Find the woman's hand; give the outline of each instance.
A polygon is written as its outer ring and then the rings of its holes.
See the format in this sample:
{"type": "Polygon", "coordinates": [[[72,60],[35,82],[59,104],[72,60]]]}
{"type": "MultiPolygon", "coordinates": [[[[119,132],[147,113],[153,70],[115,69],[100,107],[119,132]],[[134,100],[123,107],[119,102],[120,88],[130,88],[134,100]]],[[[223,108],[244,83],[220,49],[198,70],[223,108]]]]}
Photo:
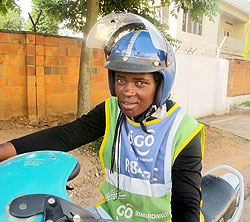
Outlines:
{"type": "Polygon", "coordinates": [[[16,155],[17,155],[16,150],[13,144],[12,144],[8,142],[6,143],[0,144],[0,162],[16,155]]]}

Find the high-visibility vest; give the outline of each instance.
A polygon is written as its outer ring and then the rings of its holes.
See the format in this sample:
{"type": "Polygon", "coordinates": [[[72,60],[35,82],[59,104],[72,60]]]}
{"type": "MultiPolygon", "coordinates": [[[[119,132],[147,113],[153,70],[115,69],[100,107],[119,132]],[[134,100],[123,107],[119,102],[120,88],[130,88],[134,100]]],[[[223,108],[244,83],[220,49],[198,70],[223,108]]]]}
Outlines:
{"type": "Polygon", "coordinates": [[[139,123],[134,122],[126,116],[122,121],[120,138],[116,145],[116,162],[115,166],[119,166],[111,173],[111,164],[112,148],[115,132],[116,124],[119,112],[119,108],[117,98],[113,97],[105,101],[106,125],[106,130],[100,150],[100,157],[102,166],[104,170],[104,181],[99,188],[104,197],[104,201],[96,205],[98,212],[103,219],[111,219],[133,221],[139,222],[142,221],[171,221],[171,195],[172,179],[171,172],[174,162],[178,155],[193,138],[199,133],[201,137],[202,151],[204,148],[204,126],[199,123],[185,112],[176,104],[169,110],[163,119],[156,119],[145,123],[147,130],[150,134],[146,134],[142,129],[139,123]],[[119,170],[119,175],[116,171],[119,170]]]}

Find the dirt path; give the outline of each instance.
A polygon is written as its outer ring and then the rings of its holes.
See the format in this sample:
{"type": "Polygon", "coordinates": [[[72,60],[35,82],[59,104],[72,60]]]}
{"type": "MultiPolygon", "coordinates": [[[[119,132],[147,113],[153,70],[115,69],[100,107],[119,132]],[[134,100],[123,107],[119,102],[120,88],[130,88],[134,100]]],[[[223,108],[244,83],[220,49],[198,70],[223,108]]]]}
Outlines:
{"type": "MultiPolygon", "coordinates": [[[[203,163],[203,172],[204,172],[220,164],[227,164],[232,166],[239,170],[243,170],[247,163],[250,163],[250,141],[215,128],[207,126],[205,126],[206,139],[205,142],[205,153],[203,163]]],[[[68,192],[72,201],[84,207],[94,204],[103,199],[98,189],[98,187],[103,180],[103,174],[99,160],[98,154],[90,151],[83,147],[82,147],[70,152],[72,154],[76,157],[81,164],[81,170],[79,175],[67,184],[75,189],[68,192]]],[[[31,124],[27,119],[23,118],[14,119],[11,121],[0,121],[0,143],[18,137],[52,126],[63,124],[74,119],[74,116],[67,116],[65,117],[50,117],[46,119],[38,125],[35,123],[31,124]]],[[[244,112],[237,110],[238,111],[233,110],[229,115],[240,114],[250,116],[250,112],[244,112]]]]}

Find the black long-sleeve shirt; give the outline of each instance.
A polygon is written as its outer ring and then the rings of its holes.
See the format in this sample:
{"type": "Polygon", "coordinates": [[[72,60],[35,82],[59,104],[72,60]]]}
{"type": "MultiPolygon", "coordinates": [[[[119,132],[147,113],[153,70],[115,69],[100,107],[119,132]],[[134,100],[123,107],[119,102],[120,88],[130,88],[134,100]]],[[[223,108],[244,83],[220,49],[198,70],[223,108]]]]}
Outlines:
{"type": "MultiPolygon", "coordinates": [[[[88,113],[70,123],[50,128],[16,139],[10,141],[15,147],[18,154],[40,150],[53,150],[68,151],[93,141],[104,135],[106,123],[105,120],[105,107],[104,103],[101,103],[88,113]]],[[[172,213],[172,222],[200,222],[200,206],[201,194],[200,190],[201,184],[201,170],[202,166],[201,162],[202,158],[201,149],[200,136],[197,134],[181,152],[176,159],[172,169],[172,197],[171,201],[172,213]]],[[[168,101],[167,106],[168,111],[172,107],[173,103],[172,101],[168,101]]]]}

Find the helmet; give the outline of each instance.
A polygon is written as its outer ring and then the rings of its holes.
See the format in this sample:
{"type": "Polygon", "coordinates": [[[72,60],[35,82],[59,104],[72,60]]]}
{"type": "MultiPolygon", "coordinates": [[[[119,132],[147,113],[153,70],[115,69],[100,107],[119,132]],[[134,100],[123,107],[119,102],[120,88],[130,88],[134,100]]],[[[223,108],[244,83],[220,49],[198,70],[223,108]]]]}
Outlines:
{"type": "Polygon", "coordinates": [[[110,91],[112,96],[115,96],[114,83],[114,73],[117,71],[123,72],[138,73],[159,73],[162,78],[160,82],[156,93],[155,102],[157,106],[161,106],[166,103],[167,99],[169,98],[171,89],[174,82],[175,75],[176,71],[176,65],[174,53],[172,48],[166,40],[168,50],[167,53],[164,51],[155,47],[150,36],[149,32],[145,30],[138,30],[129,33],[120,38],[111,50],[107,58],[107,62],[105,66],[108,70],[109,78],[109,85],[110,91]]]}
{"type": "Polygon", "coordinates": [[[109,70],[109,84],[111,95],[115,96],[114,83],[114,73],[117,71],[137,73],[155,73],[157,88],[155,103],[158,106],[165,104],[170,95],[170,92],[175,78],[176,68],[175,56],[172,48],[159,30],[159,29],[146,19],[138,15],[125,12],[119,12],[117,13],[112,13],[104,17],[95,24],[91,29],[86,40],[86,45],[90,48],[104,49],[107,60],[105,67],[109,70]],[[126,30],[128,33],[120,38],[120,34],[125,32],[126,30]],[[138,31],[132,31],[135,27],[138,31]],[[160,82],[156,80],[160,78],[160,82]],[[120,39],[116,42],[119,37],[120,39]]]}

